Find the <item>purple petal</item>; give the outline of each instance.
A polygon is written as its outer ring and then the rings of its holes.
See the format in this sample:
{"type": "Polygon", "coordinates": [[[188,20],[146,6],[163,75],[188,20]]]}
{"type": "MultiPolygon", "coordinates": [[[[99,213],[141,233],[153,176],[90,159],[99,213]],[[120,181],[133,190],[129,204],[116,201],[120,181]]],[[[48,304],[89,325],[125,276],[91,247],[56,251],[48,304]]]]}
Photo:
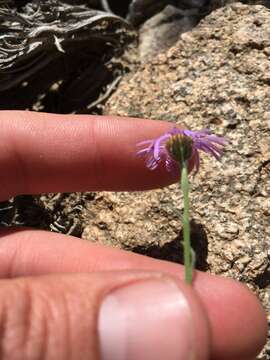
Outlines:
{"type": "Polygon", "coordinates": [[[157,139],[155,142],[154,147],[154,152],[153,154],[155,159],[158,159],[160,156],[159,155],[161,148],[161,146],[162,142],[166,141],[171,135],[168,133],[165,134],[157,139]]]}
{"type": "Polygon", "coordinates": [[[155,142],[152,140],[144,140],[146,141],[142,141],[136,144],[137,147],[139,147],[143,145],[151,145],[155,142]]]}
{"type": "Polygon", "coordinates": [[[173,159],[172,159],[166,149],[166,141],[172,136],[179,134],[191,137],[193,140],[193,154],[195,171],[198,172],[200,165],[200,157],[199,150],[214,156],[218,161],[223,152],[223,147],[229,142],[225,139],[211,134],[211,133],[207,128],[199,131],[184,130],[174,127],[173,129],[156,139],[143,141],[137,144],[137,146],[145,146],[136,153],[137,156],[146,158],[146,165],[149,169],[153,170],[157,168],[161,162],[164,162],[166,167],[167,171],[177,174],[179,171],[179,164],[173,159]]]}
{"type": "Polygon", "coordinates": [[[136,156],[141,157],[141,156],[145,156],[149,151],[149,149],[143,149],[141,150],[140,150],[136,152],[136,156]]]}
{"type": "Polygon", "coordinates": [[[175,135],[184,133],[182,132],[184,131],[180,129],[176,127],[175,127],[170,131],[170,135],[175,135]]]}
{"type": "Polygon", "coordinates": [[[157,168],[158,164],[158,163],[152,156],[150,157],[146,160],[146,166],[151,170],[153,170],[157,168]]]}
{"type": "Polygon", "coordinates": [[[207,138],[208,141],[216,143],[223,146],[227,144],[228,142],[225,138],[221,137],[219,137],[212,135],[208,135],[207,138]]]}
{"type": "Polygon", "coordinates": [[[221,155],[221,154],[219,149],[214,147],[213,144],[202,143],[200,149],[207,153],[208,153],[212,155],[218,160],[219,160],[219,159],[221,155]]]}
{"type": "Polygon", "coordinates": [[[166,170],[176,176],[177,175],[179,174],[179,167],[178,163],[168,156],[165,161],[166,170]]]}
{"type": "Polygon", "coordinates": [[[198,150],[195,147],[194,150],[194,154],[193,152],[195,164],[195,172],[196,174],[199,170],[200,164],[200,159],[198,150]]]}
{"type": "Polygon", "coordinates": [[[184,135],[191,137],[195,140],[195,139],[203,137],[204,139],[207,136],[209,136],[210,132],[209,130],[205,129],[198,131],[193,131],[185,129],[185,130],[182,131],[184,135]]]}

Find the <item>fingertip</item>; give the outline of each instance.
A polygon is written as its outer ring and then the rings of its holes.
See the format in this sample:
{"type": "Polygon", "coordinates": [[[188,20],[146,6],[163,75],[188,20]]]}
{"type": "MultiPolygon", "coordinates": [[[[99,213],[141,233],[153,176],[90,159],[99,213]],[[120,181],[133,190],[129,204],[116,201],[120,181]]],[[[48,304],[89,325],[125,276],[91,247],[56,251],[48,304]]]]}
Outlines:
{"type": "MultiPolygon", "coordinates": [[[[234,290],[237,292],[238,308],[240,310],[244,304],[246,310],[242,317],[242,324],[238,323],[239,329],[240,339],[239,343],[242,347],[239,347],[239,351],[246,356],[245,358],[252,356],[256,357],[260,352],[265,344],[267,339],[268,329],[266,314],[264,309],[261,303],[256,295],[252,292],[249,289],[245,284],[235,282],[234,286],[234,290]]],[[[233,289],[233,286],[230,288],[233,289]]]]}
{"type": "Polygon", "coordinates": [[[199,286],[196,286],[196,290],[200,293],[202,300],[208,312],[212,330],[215,335],[215,340],[213,346],[213,358],[218,360],[247,359],[256,358],[266,342],[268,329],[265,311],[256,295],[251,292],[246,285],[233,280],[222,277],[214,276],[211,280],[215,282],[215,286],[208,287],[204,282],[210,279],[200,279],[199,286]]]}

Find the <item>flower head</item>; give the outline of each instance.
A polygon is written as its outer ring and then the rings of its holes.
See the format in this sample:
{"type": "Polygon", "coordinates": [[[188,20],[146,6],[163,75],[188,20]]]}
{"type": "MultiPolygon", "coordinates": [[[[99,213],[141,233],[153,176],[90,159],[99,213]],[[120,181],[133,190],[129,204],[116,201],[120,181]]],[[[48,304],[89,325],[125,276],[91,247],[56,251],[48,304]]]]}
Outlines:
{"type": "Polygon", "coordinates": [[[181,159],[184,161],[190,161],[193,157],[195,166],[195,171],[198,172],[200,164],[199,150],[214,156],[218,161],[223,153],[223,148],[227,142],[224,138],[213,135],[207,129],[198,131],[184,130],[174,127],[171,131],[167,132],[156,139],[148,140],[138,143],[137,146],[142,148],[137,152],[137,156],[146,158],[146,166],[151,170],[156,169],[160,163],[164,162],[167,170],[170,172],[177,173],[181,159]]]}

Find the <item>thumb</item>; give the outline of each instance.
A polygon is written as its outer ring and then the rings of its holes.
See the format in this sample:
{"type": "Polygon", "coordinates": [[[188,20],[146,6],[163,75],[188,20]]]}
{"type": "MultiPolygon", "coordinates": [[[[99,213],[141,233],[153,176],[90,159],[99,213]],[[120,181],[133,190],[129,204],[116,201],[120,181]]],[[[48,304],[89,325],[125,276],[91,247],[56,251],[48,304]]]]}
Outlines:
{"type": "Polygon", "coordinates": [[[144,359],[151,360],[164,359],[171,360],[186,359],[203,360],[209,358],[209,330],[207,318],[202,305],[190,286],[178,282],[172,277],[156,273],[130,272],[104,272],[88,274],[50,275],[45,276],[21,278],[0,281],[0,359],[5,360],[30,359],[69,360],[133,360],[144,359]]]}

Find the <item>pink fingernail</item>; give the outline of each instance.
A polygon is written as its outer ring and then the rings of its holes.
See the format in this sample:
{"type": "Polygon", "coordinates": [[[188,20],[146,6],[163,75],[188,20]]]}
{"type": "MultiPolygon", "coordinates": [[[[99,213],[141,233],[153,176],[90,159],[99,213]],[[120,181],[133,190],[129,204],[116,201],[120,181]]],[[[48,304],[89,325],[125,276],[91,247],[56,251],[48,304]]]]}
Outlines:
{"type": "Polygon", "coordinates": [[[107,295],[101,304],[98,322],[98,327],[100,343],[101,360],[156,360],[160,359],[173,360],[187,360],[193,357],[192,337],[193,333],[192,318],[190,308],[186,298],[173,280],[165,279],[149,279],[149,280],[133,283],[115,290],[107,295]]]}

